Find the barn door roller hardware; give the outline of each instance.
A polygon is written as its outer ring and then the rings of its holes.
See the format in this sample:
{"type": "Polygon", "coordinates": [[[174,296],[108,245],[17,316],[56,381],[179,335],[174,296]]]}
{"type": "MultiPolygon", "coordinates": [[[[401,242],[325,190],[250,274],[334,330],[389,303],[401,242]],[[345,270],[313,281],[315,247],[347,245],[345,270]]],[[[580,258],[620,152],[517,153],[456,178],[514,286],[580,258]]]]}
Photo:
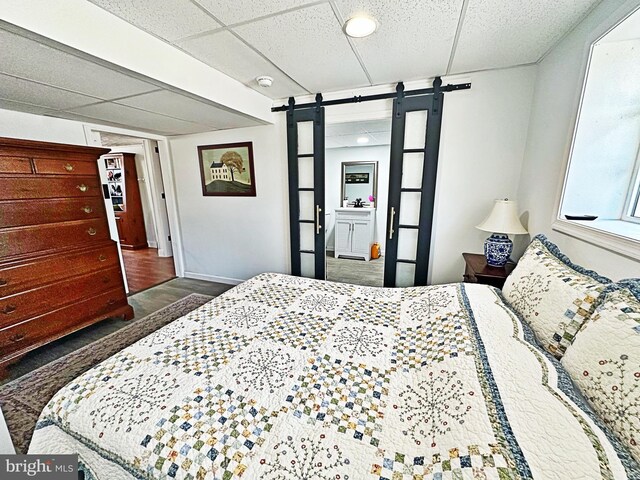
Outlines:
{"type": "Polygon", "coordinates": [[[360,95],[346,98],[330,100],[323,100],[321,94],[316,94],[316,101],[312,103],[296,104],[294,97],[289,97],[288,104],[276,107],[272,107],[271,112],[277,112],[314,107],[318,108],[328,106],[362,102],[397,98],[398,91],[402,91],[402,96],[406,97],[411,96],[434,94],[437,98],[442,93],[470,89],[472,83],[452,84],[442,86],[442,82],[441,77],[436,77],[433,83],[433,87],[428,88],[404,91],[404,84],[401,82],[397,83],[396,92],[370,95],[360,95]]]}

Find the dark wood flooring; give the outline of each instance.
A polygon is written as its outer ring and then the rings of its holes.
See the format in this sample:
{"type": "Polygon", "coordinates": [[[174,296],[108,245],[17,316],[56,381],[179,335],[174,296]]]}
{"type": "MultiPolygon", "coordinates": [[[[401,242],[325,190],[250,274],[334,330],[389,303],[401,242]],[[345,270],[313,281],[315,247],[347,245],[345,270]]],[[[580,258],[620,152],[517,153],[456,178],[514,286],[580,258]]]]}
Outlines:
{"type": "Polygon", "coordinates": [[[137,250],[128,250],[122,249],[125,271],[130,295],[160,284],[176,277],[173,257],[158,257],[156,248],[148,248],[137,250]]]}
{"type": "MultiPolygon", "coordinates": [[[[15,364],[8,367],[8,377],[0,381],[1,384],[12,380],[99,339],[128,325],[130,322],[117,319],[107,319],[58,340],[29,353],[15,364]]],[[[198,293],[215,297],[230,289],[233,285],[183,278],[177,278],[128,297],[129,304],[133,307],[135,315],[134,320],[144,317],[192,293],[198,293]]]]}

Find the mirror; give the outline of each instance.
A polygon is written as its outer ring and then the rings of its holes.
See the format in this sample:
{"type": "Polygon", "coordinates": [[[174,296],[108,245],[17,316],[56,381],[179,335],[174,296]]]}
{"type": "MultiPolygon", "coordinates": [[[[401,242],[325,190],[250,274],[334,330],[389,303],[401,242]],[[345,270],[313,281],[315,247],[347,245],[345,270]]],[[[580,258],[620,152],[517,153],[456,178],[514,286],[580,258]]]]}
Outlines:
{"type": "Polygon", "coordinates": [[[361,199],[364,207],[376,207],[377,197],[377,172],[378,162],[342,162],[342,172],[341,176],[342,180],[341,196],[339,205],[345,207],[345,200],[349,206],[354,206],[357,199],[361,199]],[[373,196],[373,202],[368,198],[373,196]]]}

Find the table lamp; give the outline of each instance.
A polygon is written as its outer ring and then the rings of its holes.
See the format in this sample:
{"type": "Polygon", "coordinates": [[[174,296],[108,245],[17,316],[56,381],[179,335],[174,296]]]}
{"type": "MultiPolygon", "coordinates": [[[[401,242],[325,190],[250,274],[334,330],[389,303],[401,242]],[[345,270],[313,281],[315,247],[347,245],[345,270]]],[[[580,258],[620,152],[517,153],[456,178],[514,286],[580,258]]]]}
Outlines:
{"type": "Polygon", "coordinates": [[[508,199],[500,200],[495,201],[493,208],[488,217],[475,228],[492,233],[491,237],[487,238],[484,244],[484,253],[488,265],[495,267],[503,267],[508,261],[513,250],[513,243],[508,236],[510,234],[524,234],[528,233],[521,223],[518,216],[517,203],[508,199]]]}

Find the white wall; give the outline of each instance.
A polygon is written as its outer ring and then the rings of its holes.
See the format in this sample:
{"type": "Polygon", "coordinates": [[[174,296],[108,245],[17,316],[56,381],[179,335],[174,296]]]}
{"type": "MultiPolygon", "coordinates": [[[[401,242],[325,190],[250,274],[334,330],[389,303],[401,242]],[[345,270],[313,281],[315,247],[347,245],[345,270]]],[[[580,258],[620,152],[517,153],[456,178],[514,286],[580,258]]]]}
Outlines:
{"type": "Polygon", "coordinates": [[[524,154],[536,72],[535,66],[475,73],[471,75],[472,89],[445,95],[434,222],[434,235],[432,241],[432,256],[431,283],[461,281],[464,268],[462,252],[482,252],[484,240],[489,234],[475,228],[488,214],[497,198],[516,198],[521,166],[524,154]]]}
{"type": "MultiPolygon", "coordinates": [[[[388,205],[388,189],[390,148],[387,144],[382,146],[354,147],[345,148],[327,149],[325,153],[325,208],[330,215],[327,219],[327,250],[333,250],[335,241],[335,209],[342,206],[340,201],[341,189],[341,162],[378,162],[377,196],[376,213],[376,224],[375,241],[379,242],[384,253],[384,244],[388,205]]],[[[356,200],[354,196],[350,201],[356,200]]]]}
{"type": "MultiPolygon", "coordinates": [[[[172,137],[170,141],[177,192],[181,230],[184,240],[186,275],[191,277],[240,281],[264,271],[288,272],[290,268],[285,115],[279,114],[276,125],[229,130],[186,136],[172,137]],[[200,145],[252,141],[254,145],[257,197],[206,197],[202,196],[196,146],[200,145]]],[[[462,78],[445,79],[451,82],[471,80],[473,89],[447,94],[445,100],[433,246],[432,283],[441,283],[461,280],[463,272],[462,252],[481,252],[484,238],[488,235],[473,228],[489,213],[495,198],[515,198],[525,146],[536,69],[532,66],[477,73],[462,78]]],[[[327,107],[327,120],[333,121],[342,114],[342,121],[383,117],[389,110],[389,102],[370,102],[340,107],[327,107]]],[[[365,89],[349,93],[366,94],[377,89],[365,89]]],[[[379,186],[388,182],[380,174],[379,186]]]]}
{"type": "Polygon", "coordinates": [[[185,276],[234,283],[263,272],[290,272],[289,247],[288,196],[285,116],[280,114],[275,125],[219,131],[194,135],[174,137],[170,139],[180,224],[184,248],[185,276]],[[256,197],[206,197],[202,194],[197,145],[253,141],[256,197]]]}
{"type": "MultiPolygon", "coordinates": [[[[640,263],[591,244],[552,230],[552,224],[556,217],[556,207],[565,172],[567,159],[587,62],[587,45],[601,34],[638,4],[637,0],[629,1],[613,0],[602,3],[556,47],[550,53],[538,66],[538,73],[525,157],[519,184],[519,202],[531,234],[544,233],[562,249],[573,261],[593,269],[615,280],[625,277],[637,276],[640,271],[640,263]]],[[[524,242],[520,241],[520,251],[524,242]]]]}

